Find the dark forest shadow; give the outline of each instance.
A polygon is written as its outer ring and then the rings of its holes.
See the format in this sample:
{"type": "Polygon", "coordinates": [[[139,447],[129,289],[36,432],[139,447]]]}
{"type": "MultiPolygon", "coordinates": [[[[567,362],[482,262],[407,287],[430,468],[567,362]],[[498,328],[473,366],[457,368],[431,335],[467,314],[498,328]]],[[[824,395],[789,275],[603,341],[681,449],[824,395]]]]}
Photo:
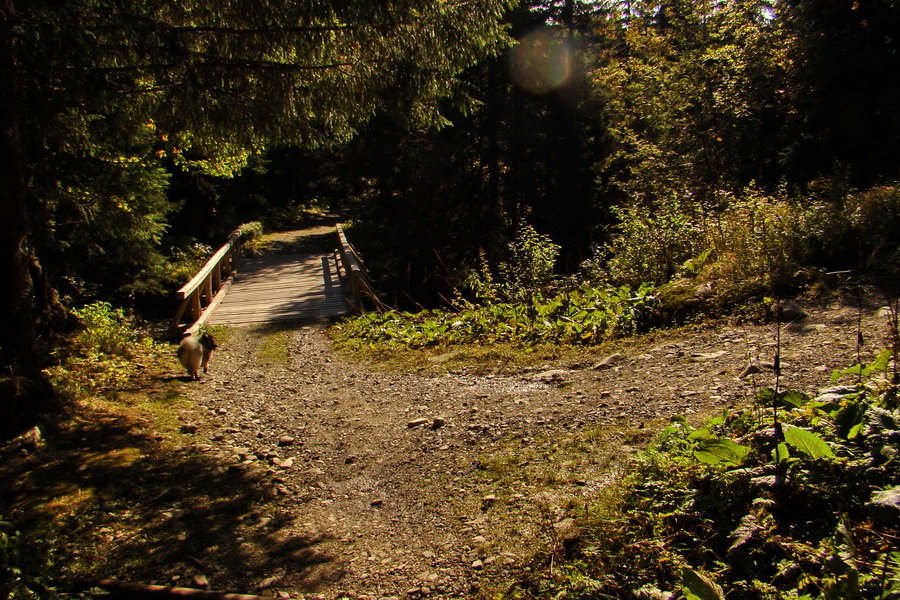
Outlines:
{"type": "Polygon", "coordinates": [[[317,550],[326,537],[299,533],[288,513],[274,511],[273,490],[260,469],[227,462],[196,450],[171,448],[146,430],[139,419],[88,409],[58,425],[41,447],[32,451],[9,444],[0,451],[0,515],[24,535],[24,549],[35,554],[28,563],[43,564],[44,576],[59,581],[62,589],[81,581],[107,578],[163,585],[190,585],[193,576],[204,574],[213,589],[249,593],[271,577],[290,573],[291,585],[311,592],[340,574],[331,557],[317,550]]]}

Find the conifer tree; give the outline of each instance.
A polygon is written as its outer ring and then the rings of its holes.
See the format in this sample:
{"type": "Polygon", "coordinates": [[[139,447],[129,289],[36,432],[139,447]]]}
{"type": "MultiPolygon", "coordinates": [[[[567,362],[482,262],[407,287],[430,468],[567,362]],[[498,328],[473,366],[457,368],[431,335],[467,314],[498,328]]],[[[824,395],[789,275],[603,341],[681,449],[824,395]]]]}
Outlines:
{"type": "MultiPolygon", "coordinates": [[[[42,251],[63,251],[72,239],[88,240],[98,252],[129,252],[156,240],[166,226],[165,174],[153,157],[166,157],[175,163],[219,174],[234,173],[251,154],[275,143],[313,147],[344,141],[377,112],[391,114],[415,127],[447,124],[437,107],[439,98],[461,94],[455,76],[485,56],[496,53],[508,42],[500,21],[508,0],[187,0],[174,3],[166,0],[0,0],[0,124],[4,133],[0,148],[0,374],[12,396],[27,397],[18,382],[39,381],[41,366],[33,322],[46,305],[38,258],[42,251]]],[[[0,413],[22,413],[25,405],[3,399],[0,413]]],[[[28,407],[40,410],[45,395],[42,391],[28,407]]]]}

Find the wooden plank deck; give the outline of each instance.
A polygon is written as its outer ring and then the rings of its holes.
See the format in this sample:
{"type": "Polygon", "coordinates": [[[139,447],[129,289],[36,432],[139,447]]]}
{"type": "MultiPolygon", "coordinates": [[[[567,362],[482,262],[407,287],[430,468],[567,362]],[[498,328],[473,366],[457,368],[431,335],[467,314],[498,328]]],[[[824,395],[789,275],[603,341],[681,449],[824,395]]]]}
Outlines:
{"type": "Polygon", "coordinates": [[[257,258],[244,258],[237,269],[237,274],[232,285],[207,322],[211,325],[236,325],[277,321],[311,319],[347,314],[350,309],[341,284],[333,255],[309,254],[276,254],[257,258]]]}

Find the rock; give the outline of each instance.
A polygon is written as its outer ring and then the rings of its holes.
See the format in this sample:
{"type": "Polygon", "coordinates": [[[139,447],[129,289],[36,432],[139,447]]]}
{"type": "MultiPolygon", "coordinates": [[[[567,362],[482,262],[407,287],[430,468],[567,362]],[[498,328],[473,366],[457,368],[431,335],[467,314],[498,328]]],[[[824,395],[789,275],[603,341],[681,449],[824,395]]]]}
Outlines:
{"type": "Polygon", "coordinates": [[[263,590],[267,590],[280,583],[282,578],[277,576],[272,576],[265,579],[258,584],[257,589],[261,591],[263,590]]]}
{"type": "Polygon", "coordinates": [[[206,576],[202,574],[197,574],[192,579],[192,587],[205,590],[209,588],[209,584],[208,580],[206,576]]]}
{"type": "Polygon", "coordinates": [[[878,491],[873,493],[871,501],[865,504],[866,510],[877,520],[890,523],[896,523],[900,522],[900,486],[891,489],[878,491]]]}
{"type": "Polygon", "coordinates": [[[420,418],[409,421],[407,424],[407,428],[416,428],[425,425],[429,423],[429,419],[425,418],[420,418]]]}
{"type": "Polygon", "coordinates": [[[762,372],[762,369],[759,364],[751,360],[742,370],[739,376],[740,378],[744,378],[750,375],[755,374],[762,372]]]}
{"type": "Polygon", "coordinates": [[[694,293],[695,297],[702,300],[706,300],[710,298],[714,295],[714,292],[712,284],[708,282],[705,282],[698,285],[695,289],[694,293]]]}
{"type": "Polygon", "coordinates": [[[482,570],[484,567],[484,563],[480,560],[475,560],[475,561],[471,563],[470,567],[474,570],[482,570]]]}
{"type": "Polygon", "coordinates": [[[788,299],[781,301],[779,307],[779,322],[786,322],[805,319],[808,315],[796,301],[788,299]]]}
{"type": "Polygon", "coordinates": [[[486,510],[490,507],[494,505],[498,500],[497,496],[493,495],[487,495],[482,498],[481,506],[482,510],[486,510]]]}
{"type": "Polygon", "coordinates": [[[436,430],[441,428],[446,425],[446,419],[442,417],[436,417],[432,422],[431,429],[436,430]]]}
{"type": "Polygon", "coordinates": [[[195,434],[198,430],[198,426],[194,424],[185,424],[180,427],[181,433],[186,434],[195,434]]]}
{"type": "Polygon", "coordinates": [[[568,372],[564,370],[556,369],[547,370],[532,376],[531,379],[545,383],[549,383],[553,382],[556,383],[564,381],[564,377],[568,372]]]}
{"type": "Polygon", "coordinates": [[[280,436],[277,443],[279,447],[284,447],[291,446],[295,443],[295,438],[290,436],[280,436]]]}
{"type": "Polygon", "coordinates": [[[699,362],[714,360],[725,356],[729,353],[724,350],[708,353],[695,353],[691,355],[692,360],[699,362]]]}
{"type": "Polygon", "coordinates": [[[659,287],[656,294],[658,304],[659,316],[662,322],[674,321],[679,323],[701,312],[708,300],[713,295],[711,286],[696,279],[688,279],[682,278],[667,283],[659,287]]]}
{"type": "Polygon", "coordinates": [[[33,451],[37,450],[42,445],[44,440],[41,429],[36,425],[20,437],[23,447],[33,451]]]}
{"type": "Polygon", "coordinates": [[[595,370],[601,370],[611,368],[625,359],[624,355],[620,353],[616,353],[607,357],[592,367],[595,370]]]}
{"type": "Polygon", "coordinates": [[[274,465],[284,469],[291,468],[294,463],[294,458],[281,459],[277,457],[272,457],[270,462],[274,465]]]}
{"type": "Polygon", "coordinates": [[[428,361],[436,364],[440,364],[448,361],[461,353],[458,351],[451,351],[435,356],[429,357],[428,361]]]}

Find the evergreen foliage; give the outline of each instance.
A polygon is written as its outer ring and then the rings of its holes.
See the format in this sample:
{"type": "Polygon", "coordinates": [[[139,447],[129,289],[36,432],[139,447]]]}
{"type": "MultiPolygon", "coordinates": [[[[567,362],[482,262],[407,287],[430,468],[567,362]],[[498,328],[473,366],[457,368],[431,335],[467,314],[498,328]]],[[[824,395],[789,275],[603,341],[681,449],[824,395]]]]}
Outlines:
{"type": "Polygon", "coordinates": [[[0,116],[5,133],[0,170],[4,198],[0,218],[3,340],[0,344],[2,374],[40,379],[40,361],[34,328],[33,297],[42,315],[57,298],[50,288],[68,280],[70,294],[116,282],[126,288],[159,259],[159,242],[176,207],[165,194],[166,166],[221,176],[235,174],[253,154],[278,143],[314,147],[344,142],[378,111],[413,127],[447,125],[436,101],[445,97],[465,98],[455,78],[463,69],[505,47],[506,37],[498,20],[508,5],[502,0],[305,3],[301,2],[232,0],[224,2],[108,2],[84,0],[62,3],[4,1],[0,7],[0,74],[7,83],[0,95],[0,116]]]}

